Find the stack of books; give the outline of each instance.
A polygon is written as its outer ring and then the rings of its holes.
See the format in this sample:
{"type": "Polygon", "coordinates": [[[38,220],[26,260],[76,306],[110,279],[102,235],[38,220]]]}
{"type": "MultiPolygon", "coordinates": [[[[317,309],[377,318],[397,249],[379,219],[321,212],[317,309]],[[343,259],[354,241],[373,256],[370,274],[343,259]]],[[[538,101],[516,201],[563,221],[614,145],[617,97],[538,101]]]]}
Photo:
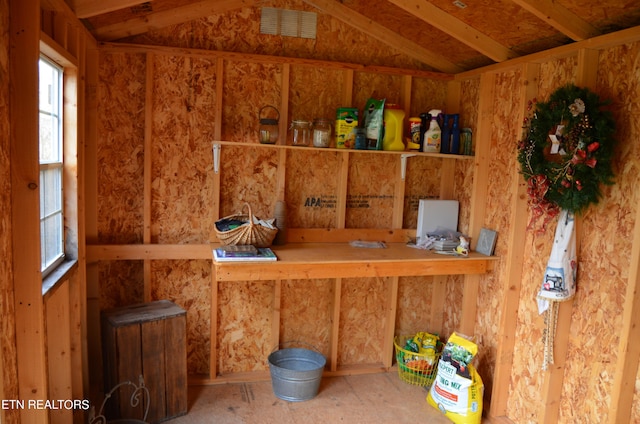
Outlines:
{"type": "Polygon", "coordinates": [[[220,262],[260,261],[276,261],[277,257],[271,248],[257,248],[251,245],[235,245],[233,246],[223,246],[213,249],[213,253],[215,261],[220,262]]]}
{"type": "Polygon", "coordinates": [[[435,241],[433,245],[433,249],[439,251],[448,251],[453,250],[458,246],[459,242],[460,241],[445,239],[443,240],[439,240],[435,241]]]}

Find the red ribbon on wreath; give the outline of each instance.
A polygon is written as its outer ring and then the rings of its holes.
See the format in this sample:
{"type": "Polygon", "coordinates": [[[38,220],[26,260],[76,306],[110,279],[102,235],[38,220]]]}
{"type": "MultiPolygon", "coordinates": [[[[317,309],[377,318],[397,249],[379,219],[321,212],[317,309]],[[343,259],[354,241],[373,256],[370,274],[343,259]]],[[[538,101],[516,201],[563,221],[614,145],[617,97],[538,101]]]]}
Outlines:
{"type": "Polygon", "coordinates": [[[526,230],[532,229],[541,216],[543,218],[542,227],[538,229],[537,233],[544,233],[549,222],[559,214],[561,208],[556,204],[548,201],[545,197],[551,185],[550,181],[546,175],[541,174],[530,177],[527,182],[528,203],[531,209],[532,213],[531,219],[526,230]]]}

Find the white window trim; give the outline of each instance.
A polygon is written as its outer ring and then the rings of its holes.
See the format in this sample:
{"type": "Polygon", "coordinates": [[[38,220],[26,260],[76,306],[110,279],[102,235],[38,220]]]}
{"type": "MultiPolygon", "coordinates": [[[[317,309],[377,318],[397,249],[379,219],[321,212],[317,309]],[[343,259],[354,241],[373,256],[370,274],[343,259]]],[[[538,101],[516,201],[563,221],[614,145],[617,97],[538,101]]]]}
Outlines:
{"type": "Polygon", "coordinates": [[[60,281],[65,279],[69,270],[77,264],[79,239],[77,241],[79,220],[78,211],[78,178],[79,180],[77,161],[79,147],[78,111],[77,106],[80,99],[77,98],[79,79],[78,64],[77,59],[72,56],[54,40],[45,33],[41,31],[40,44],[40,53],[63,68],[63,147],[63,155],[64,159],[63,168],[63,193],[65,256],[62,262],[47,275],[43,275],[43,296],[60,281]]]}
{"type": "MultiPolygon", "coordinates": [[[[58,103],[54,109],[54,115],[58,117],[57,140],[61,142],[60,150],[56,156],[59,157],[59,161],[51,162],[40,162],[39,165],[40,172],[50,169],[60,169],[60,190],[61,198],[60,209],[46,216],[40,216],[41,230],[42,228],[43,220],[52,216],[61,215],[62,221],[62,232],[61,236],[62,250],[57,258],[52,262],[48,264],[41,264],[42,277],[44,278],[55,270],[65,259],[65,246],[66,236],[64,226],[65,213],[64,200],[65,191],[64,188],[64,146],[65,142],[64,123],[65,115],[63,110],[64,94],[64,67],[60,65],[46,55],[41,53],[40,59],[59,71],[60,77],[57,85],[58,91],[58,103]]],[[[41,242],[41,250],[43,247],[42,232],[40,236],[41,242]]],[[[43,113],[40,109],[38,113],[43,113]]],[[[44,189],[41,185],[40,190],[44,189]]]]}

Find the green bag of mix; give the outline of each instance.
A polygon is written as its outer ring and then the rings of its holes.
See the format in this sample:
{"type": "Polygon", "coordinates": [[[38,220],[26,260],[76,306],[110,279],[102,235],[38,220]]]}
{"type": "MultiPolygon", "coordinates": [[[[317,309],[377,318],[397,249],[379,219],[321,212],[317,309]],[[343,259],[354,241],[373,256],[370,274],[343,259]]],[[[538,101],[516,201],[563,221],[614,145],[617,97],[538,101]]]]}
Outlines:
{"type": "Polygon", "coordinates": [[[448,340],[443,350],[438,366],[436,378],[427,396],[427,402],[432,406],[438,409],[456,424],[481,424],[483,401],[483,383],[474,366],[470,363],[477,352],[477,345],[466,338],[454,332],[448,340]]]}

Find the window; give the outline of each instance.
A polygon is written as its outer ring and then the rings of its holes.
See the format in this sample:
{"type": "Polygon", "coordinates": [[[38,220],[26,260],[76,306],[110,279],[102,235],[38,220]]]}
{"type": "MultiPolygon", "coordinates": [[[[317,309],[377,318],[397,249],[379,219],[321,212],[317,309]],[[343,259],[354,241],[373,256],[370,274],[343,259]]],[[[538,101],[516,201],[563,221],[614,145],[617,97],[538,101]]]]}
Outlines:
{"type": "Polygon", "coordinates": [[[64,230],[63,207],[63,170],[62,93],[63,69],[53,62],[42,55],[39,62],[39,151],[40,173],[40,216],[41,238],[41,270],[44,276],[52,270],[64,260],[64,230]]]}

